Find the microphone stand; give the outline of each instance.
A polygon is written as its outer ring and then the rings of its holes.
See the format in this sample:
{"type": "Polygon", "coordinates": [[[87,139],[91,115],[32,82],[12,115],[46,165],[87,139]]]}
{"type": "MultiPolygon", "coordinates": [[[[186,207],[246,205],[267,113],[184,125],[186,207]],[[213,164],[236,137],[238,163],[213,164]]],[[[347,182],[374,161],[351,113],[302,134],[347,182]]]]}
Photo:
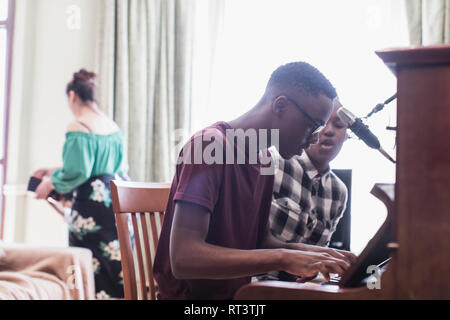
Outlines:
{"type": "MultiPolygon", "coordinates": [[[[397,97],[397,93],[395,93],[395,94],[382,103],[381,104],[377,104],[372,110],[365,118],[366,119],[367,119],[372,115],[382,110],[383,108],[397,97]]],[[[396,162],[381,146],[378,150],[379,152],[389,160],[395,164],[396,162]]]]}
{"type": "Polygon", "coordinates": [[[389,160],[395,164],[396,162],[381,146],[378,150],[379,152],[389,160]]]}
{"type": "Polygon", "coordinates": [[[368,118],[373,114],[380,111],[388,104],[395,99],[396,99],[397,95],[397,93],[395,93],[395,94],[382,103],[376,105],[369,114],[365,117],[366,119],[368,118]]]}

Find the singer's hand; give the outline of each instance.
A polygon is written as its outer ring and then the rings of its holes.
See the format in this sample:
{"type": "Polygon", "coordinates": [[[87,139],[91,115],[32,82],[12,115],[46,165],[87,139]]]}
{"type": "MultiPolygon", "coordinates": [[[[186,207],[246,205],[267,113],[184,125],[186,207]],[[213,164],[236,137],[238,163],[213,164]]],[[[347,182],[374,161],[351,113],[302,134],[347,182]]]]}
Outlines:
{"type": "Polygon", "coordinates": [[[36,199],[47,199],[47,198],[50,193],[54,188],[54,187],[51,181],[51,178],[47,176],[44,176],[42,181],[38,186],[35,193],[36,193],[36,199]]]}

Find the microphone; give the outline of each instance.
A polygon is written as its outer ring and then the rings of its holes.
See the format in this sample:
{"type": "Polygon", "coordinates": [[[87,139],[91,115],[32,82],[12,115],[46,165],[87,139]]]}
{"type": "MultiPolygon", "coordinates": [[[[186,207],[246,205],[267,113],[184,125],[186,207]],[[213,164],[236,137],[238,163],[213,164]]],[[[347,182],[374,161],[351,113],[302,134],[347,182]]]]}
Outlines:
{"type": "Polygon", "coordinates": [[[346,124],[348,128],[371,148],[376,149],[381,153],[389,160],[395,163],[395,160],[382,148],[378,139],[370,130],[367,125],[364,124],[360,118],[358,118],[354,115],[348,110],[341,106],[337,111],[338,116],[344,124],[346,124]]]}

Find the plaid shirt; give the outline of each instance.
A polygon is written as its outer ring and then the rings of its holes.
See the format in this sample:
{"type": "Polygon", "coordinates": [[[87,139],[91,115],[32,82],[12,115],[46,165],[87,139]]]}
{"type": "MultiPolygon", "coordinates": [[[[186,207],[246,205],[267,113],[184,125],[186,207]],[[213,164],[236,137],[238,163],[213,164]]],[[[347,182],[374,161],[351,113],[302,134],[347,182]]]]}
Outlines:
{"type": "Polygon", "coordinates": [[[271,232],[275,237],[284,242],[303,243],[322,246],[327,246],[346,207],[347,195],[347,189],[344,183],[329,169],[320,175],[305,152],[300,156],[295,156],[288,160],[283,159],[274,148],[269,148],[272,158],[275,162],[275,175],[273,196],[269,220],[271,232]]]}

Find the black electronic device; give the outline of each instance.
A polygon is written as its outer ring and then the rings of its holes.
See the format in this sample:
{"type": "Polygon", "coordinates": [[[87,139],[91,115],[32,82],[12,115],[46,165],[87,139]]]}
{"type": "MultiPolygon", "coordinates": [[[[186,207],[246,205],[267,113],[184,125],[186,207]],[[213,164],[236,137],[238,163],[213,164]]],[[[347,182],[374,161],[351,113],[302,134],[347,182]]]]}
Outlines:
{"type": "MultiPolygon", "coordinates": [[[[31,176],[29,180],[27,190],[30,191],[35,192],[37,188],[42,181],[42,179],[32,176],[31,176]]],[[[59,201],[62,197],[62,195],[58,193],[54,190],[53,190],[49,193],[48,198],[52,198],[57,201],[59,201]]]]}

